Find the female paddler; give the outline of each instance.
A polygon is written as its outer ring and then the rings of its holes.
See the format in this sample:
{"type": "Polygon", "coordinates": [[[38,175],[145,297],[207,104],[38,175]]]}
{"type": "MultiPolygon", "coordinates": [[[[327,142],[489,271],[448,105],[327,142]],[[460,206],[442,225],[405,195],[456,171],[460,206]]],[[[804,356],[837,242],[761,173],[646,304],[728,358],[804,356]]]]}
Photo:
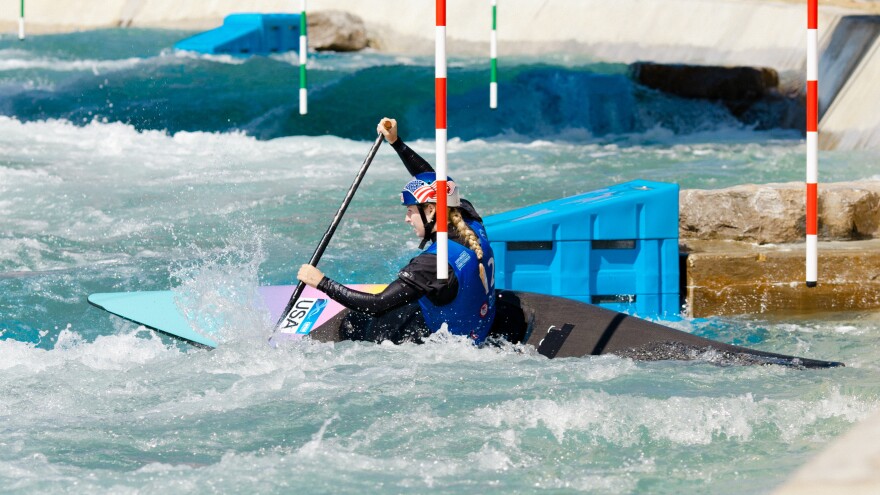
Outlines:
{"type": "Polygon", "coordinates": [[[298,279],[352,310],[342,329],[347,339],[378,341],[389,340],[396,343],[407,341],[420,342],[423,338],[445,326],[451,334],[468,336],[475,344],[481,344],[490,332],[495,315],[494,262],[493,255],[481,218],[470,202],[460,197],[458,187],[450,176],[447,183],[448,229],[448,279],[437,279],[436,240],[436,174],[430,164],[406,145],[398,135],[397,121],[383,117],[377,128],[398,154],[408,171],[413,177],[403,188],[400,198],[406,210],[404,221],[411,226],[421,242],[419,249],[425,249],[398,272],[398,277],[380,293],[372,294],[353,290],[327,277],[315,267],[305,264],[299,268],[298,279]]]}

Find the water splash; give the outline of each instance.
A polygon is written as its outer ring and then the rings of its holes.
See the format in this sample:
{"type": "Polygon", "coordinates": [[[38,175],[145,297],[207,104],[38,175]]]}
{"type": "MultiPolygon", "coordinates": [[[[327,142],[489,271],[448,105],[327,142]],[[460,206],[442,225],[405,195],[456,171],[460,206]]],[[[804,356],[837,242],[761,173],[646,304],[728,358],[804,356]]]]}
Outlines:
{"type": "Polygon", "coordinates": [[[220,341],[239,340],[253,340],[267,333],[271,326],[267,309],[263,307],[257,289],[259,282],[259,268],[266,256],[263,240],[267,235],[267,228],[249,224],[241,224],[232,228],[231,234],[226,237],[222,246],[206,249],[197,245],[189,245],[191,257],[177,262],[170,270],[170,280],[175,286],[173,290],[176,304],[195,329],[206,335],[218,336],[220,341]]]}

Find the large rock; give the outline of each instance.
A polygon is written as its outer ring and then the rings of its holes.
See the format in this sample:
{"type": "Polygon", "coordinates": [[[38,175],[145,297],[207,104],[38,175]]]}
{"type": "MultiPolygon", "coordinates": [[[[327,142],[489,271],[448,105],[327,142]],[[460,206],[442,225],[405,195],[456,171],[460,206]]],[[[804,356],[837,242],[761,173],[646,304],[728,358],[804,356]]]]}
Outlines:
{"type": "Polygon", "coordinates": [[[880,180],[862,183],[834,183],[824,187],[819,185],[819,238],[829,240],[848,240],[874,238],[880,237],[880,180]]]}
{"type": "Polygon", "coordinates": [[[785,94],[779,90],[780,79],[776,70],[769,68],[740,66],[734,67],[675,64],[661,64],[649,62],[638,62],[630,65],[630,77],[640,84],[667,93],[686,98],[716,101],[724,105],[733,116],[745,124],[758,129],[786,128],[805,129],[805,112],[804,97],[793,94],[785,94]]]}
{"type": "Polygon", "coordinates": [[[769,68],[707,66],[679,64],[662,64],[647,62],[638,62],[630,65],[630,76],[640,84],[665,92],[688,98],[695,98],[726,101],[757,100],[773,92],[779,86],[779,77],[777,71],[769,68]]]}
{"type": "Polygon", "coordinates": [[[368,46],[369,42],[364,21],[359,17],[343,11],[327,10],[329,11],[317,11],[308,13],[309,46],[317,51],[334,51],[345,52],[362,50],[368,46]]]}
{"type": "MultiPolygon", "coordinates": [[[[711,239],[744,241],[761,244],[799,242],[805,238],[805,186],[802,182],[784,184],[744,185],[718,190],[682,190],[680,194],[680,236],[684,239],[711,239]]],[[[880,181],[861,181],[856,182],[820,184],[818,203],[819,228],[818,235],[820,240],[850,240],[880,238],[880,181]]]]}

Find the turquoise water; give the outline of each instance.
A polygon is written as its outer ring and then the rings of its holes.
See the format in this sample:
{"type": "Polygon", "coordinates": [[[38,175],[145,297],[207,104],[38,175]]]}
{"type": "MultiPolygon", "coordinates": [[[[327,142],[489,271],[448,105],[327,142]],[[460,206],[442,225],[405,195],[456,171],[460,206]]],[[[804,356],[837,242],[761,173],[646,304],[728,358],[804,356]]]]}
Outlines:
{"type": "MultiPolygon", "coordinates": [[[[682,330],[763,350],[846,362],[846,369],[802,371],[772,367],[718,367],[706,361],[645,363],[609,356],[548,361],[529,348],[479,349],[440,335],[423,346],[305,343],[273,350],[265,344],[272,322],[246,304],[255,285],[291,283],[295,267],[309,258],[372,143],[377,118],[396,115],[411,146],[432,158],[432,60],[373,54],[315,56],[309,117],[297,116],[295,56],[239,60],[175,54],[168,48],[185,33],[146,31],[103,31],[70,35],[33,37],[24,43],[0,38],[0,181],[0,492],[19,493],[216,493],[768,493],[809,457],[880,405],[879,313],[873,312],[766,319],[748,316],[671,323],[682,330]],[[97,292],[170,288],[226,318],[221,348],[208,352],[176,343],[88,306],[86,295],[97,292]]],[[[511,60],[497,115],[488,113],[487,69],[476,59],[454,60],[450,76],[464,88],[450,96],[450,172],[484,215],[638,178],[677,182],[684,188],[719,188],[738,184],[804,180],[803,136],[782,127],[765,130],[740,122],[715,104],[678,101],[629,84],[623,67],[561,57],[511,60]]],[[[387,282],[418,248],[396,205],[398,192],[407,175],[388,146],[380,151],[320,265],[330,276],[349,282],[387,282]]],[[[822,181],[876,179],[877,152],[822,152],[822,181]]]]}

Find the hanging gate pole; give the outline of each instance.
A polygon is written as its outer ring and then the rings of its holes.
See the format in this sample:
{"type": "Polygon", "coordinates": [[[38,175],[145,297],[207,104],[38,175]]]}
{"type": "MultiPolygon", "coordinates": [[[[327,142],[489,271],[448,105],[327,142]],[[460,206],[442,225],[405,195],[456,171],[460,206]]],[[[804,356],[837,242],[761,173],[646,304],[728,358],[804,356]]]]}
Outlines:
{"type": "Polygon", "coordinates": [[[807,61],[807,73],[806,82],[807,88],[806,153],[806,287],[813,287],[817,286],[818,230],[818,202],[817,198],[818,166],[818,23],[818,0],[808,0],[807,61]]]}
{"type": "Polygon", "coordinates": [[[437,279],[448,279],[448,273],[447,181],[448,176],[447,165],[447,72],[446,49],[446,0],[436,0],[436,36],[435,59],[435,98],[436,150],[437,206],[436,217],[437,239],[437,279]]]}
{"type": "Polygon", "coordinates": [[[299,50],[300,89],[299,90],[299,114],[306,115],[308,110],[307,99],[307,80],[306,69],[308,45],[307,28],[306,0],[301,0],[300,27],[299,50]]]}
{"type": "Polygon", "coordinates": [[[20,5],[19,30],[19,40],[25,40],[25,9],[24,0],[20,0],[20,5]]]}
{"type": "Polygon", "coordinates": [[[491,0],[492,12],[492,26],[490,40],[490,68],[490,109],[497,109],[497,52],[497,0],[491,0]]]}

